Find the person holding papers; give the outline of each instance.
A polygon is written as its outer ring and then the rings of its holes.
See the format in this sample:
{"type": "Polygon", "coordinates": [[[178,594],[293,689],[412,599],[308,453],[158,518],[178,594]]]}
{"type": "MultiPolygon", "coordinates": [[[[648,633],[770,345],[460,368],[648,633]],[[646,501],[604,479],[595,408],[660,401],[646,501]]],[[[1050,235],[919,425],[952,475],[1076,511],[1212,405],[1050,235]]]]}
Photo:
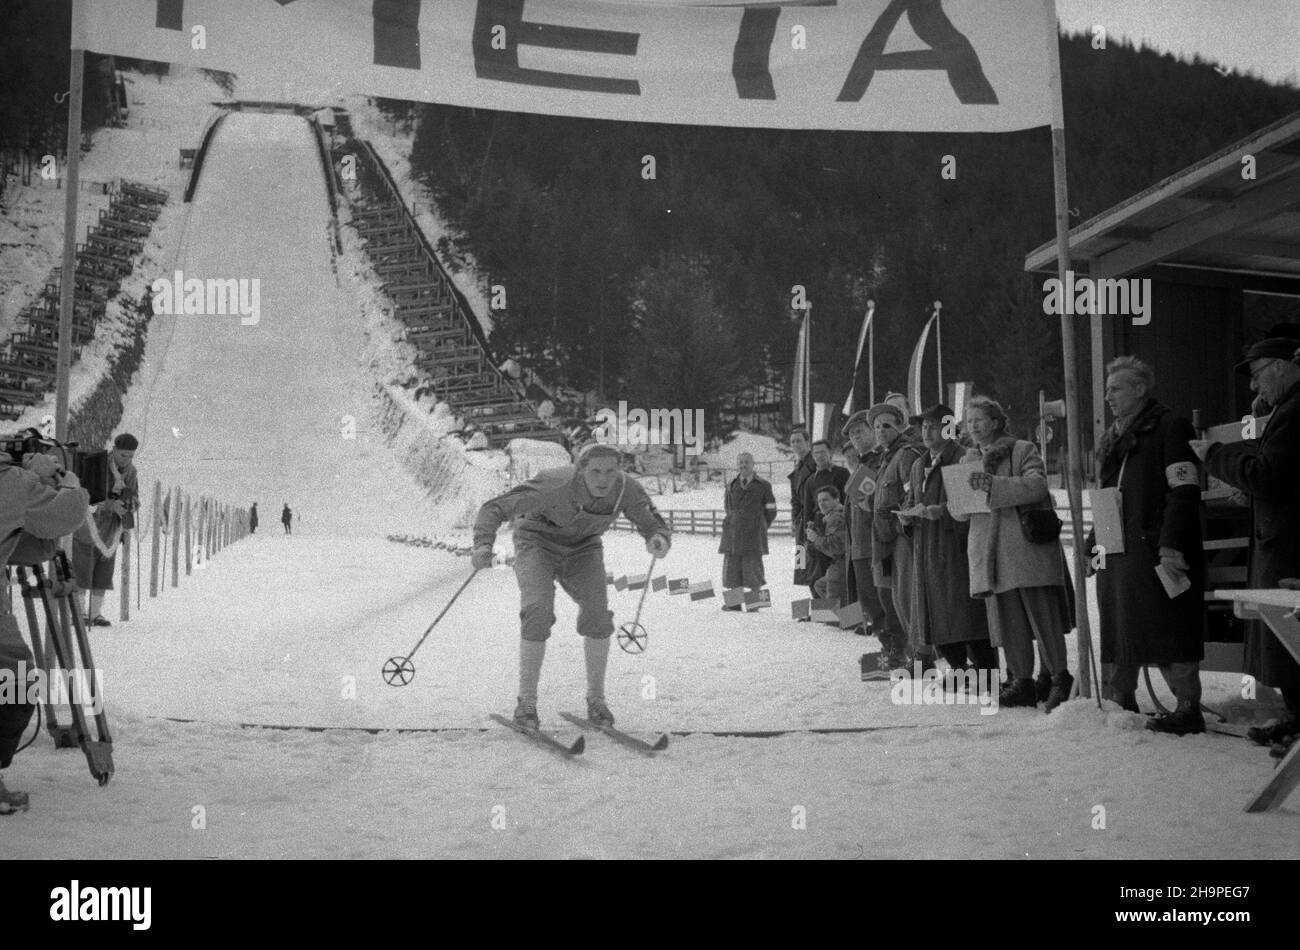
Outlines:
{"type": "Polygon", "coordinates": [[[1072,626],[1065,562],[1059,539],[1059,519],[1056,535],[1046,535],[1035,513],[1053,515],[1043,460],[1034,444],[1007,434],[1007,417],[998,402],[980,395],[967,402],[964,421],[977,446],[963,460],[962,470],[975,466],[967,475],[966,488],[978,497],[980,511],[960,503],[949,489],[948,509],[958,521],[970,521],[968,544],[971,596],[985,598],[992,644],[1004,649],[1010,678],[999,695],[999,706],[1035,706],[1038,700],[1033,676],[1035,639],[1052,682],[1044,707],[1048,712],[1069,698],[1074,679],[1068,671],[1065,636],[1072,626]]]}
{"type": "Polygon", "coordinates": [[[1135,697],[1140,667],[1157,664],[1178,702],[1173,713],[1148,721],[1148,729],[1179,735],[1204,732],[1198,662],[1204,657],[1204,562],[1199,512],[1200,484],[1198,459],[1188,441],[1196,438],[1192,424],[1154,399],[1155,376],[1151,366],[1131,356],[1121,356],[1108,364],[1105,397],[1115,421],[1103,437],[1097,451],[1101,491],[1094,494],[1095,527],[1086,544],[1089,557],[1096,566],[1100,625],[1103,696],[1134,712],[1138,709],[1135,697]],[[1104,503],[1109,514],[1099,512],[1104,503]]]}

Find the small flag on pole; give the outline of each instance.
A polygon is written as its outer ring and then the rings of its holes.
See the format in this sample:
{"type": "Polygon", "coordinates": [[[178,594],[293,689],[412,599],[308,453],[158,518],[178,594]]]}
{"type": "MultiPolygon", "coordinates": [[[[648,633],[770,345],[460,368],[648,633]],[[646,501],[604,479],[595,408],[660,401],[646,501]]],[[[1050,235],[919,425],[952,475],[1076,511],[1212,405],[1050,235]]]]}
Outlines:
{"type": "Polygon", "coordinates": [[[652,590],[657,592],[665,590],[669,584],[666,575],[662,575],[654,578],[651,584],[652,590]]]}
{"type": "Polygon", "coordinates": [[[705,581],[691,585],[689,589],[689,596],[692,601],[712,598],[716,596],[711,581],[705,581]]]}

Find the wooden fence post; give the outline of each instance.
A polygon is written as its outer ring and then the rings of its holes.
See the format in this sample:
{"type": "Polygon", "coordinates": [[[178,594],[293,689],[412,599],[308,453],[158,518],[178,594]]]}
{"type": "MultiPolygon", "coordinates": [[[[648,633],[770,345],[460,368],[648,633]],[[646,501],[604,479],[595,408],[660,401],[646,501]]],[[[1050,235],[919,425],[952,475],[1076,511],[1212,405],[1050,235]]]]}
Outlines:
{"type": "Polygon", "coordinates": [[[184,509],[185,515],[185,565],[186,575],[190,576],[192,572],[191,522],[191,511],[190,498],[187,493],[185,497],[184,509]]]}
{"type": "Polygon", "coordinates": [[[120,551],[122,558],[122,565],[120,574],[121,582],[121,593],[119,618],[122,622],[130,620],[129,600],[131,575],[132,533],[128,531],[123,533],[123,541],[120,551]]]}
{"type": "Polygon", "coordinates": [[[179,547],[180,543],[182,510],[181,506],[182,494],[179,485],[175,490],[172,503],[171,532],[172,588],[179,587],[179,547]]]}
{"type": "Polygon", "coordinates": [[[150,598],[158,597],[159,563],[159,547],[161,531],[161,505],[162,491],[160,481],[156,481],[152,509],[152,538],[150,562],[151,579],[150,584],[150,598]]]}

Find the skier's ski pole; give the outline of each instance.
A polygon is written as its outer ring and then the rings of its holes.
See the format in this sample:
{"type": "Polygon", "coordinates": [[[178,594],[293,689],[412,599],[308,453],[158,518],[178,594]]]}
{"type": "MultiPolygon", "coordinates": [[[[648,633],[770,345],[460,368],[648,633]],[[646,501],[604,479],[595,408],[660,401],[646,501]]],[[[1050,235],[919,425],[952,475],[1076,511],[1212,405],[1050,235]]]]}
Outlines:
{"type": "Polygon", "coordinates": [[[654,566],[658,559],[658,555],[653,555],[633,621],[620,626],[617,639],[621,649],[629,653],[643,653],[647,645],[648,633],[639,621],[646,595],[650,588],[654,566]]]}
{"type": "Polygon", "coordinates": [[[390,657],[383,666],[382,674],[386,682],[391,686],[406,686],[413,678],[416,672],[411,659],[438,623],[468,586],[481,569],[475,568],[425,631],[413,649],[404,657],[390,657]]]}

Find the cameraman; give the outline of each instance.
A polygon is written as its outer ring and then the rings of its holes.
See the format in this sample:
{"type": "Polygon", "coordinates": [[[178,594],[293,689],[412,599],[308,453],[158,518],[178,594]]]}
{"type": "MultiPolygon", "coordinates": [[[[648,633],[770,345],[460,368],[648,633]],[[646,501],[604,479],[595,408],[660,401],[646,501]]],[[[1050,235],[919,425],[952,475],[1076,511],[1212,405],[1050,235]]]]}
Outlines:
{"type": "MultiPolygon", "coordinates": [[[[38,446],[29,444],[22,455],[20,468],[9,453],[0,452],[0,564],[6,571],[0,599],[0,669],[11,671],[17,686],[20,663],[28,672],[34,668],[34,657],[20,635],[18,625],[11,613],[8,564],[23,536],[52,541],[70,533],[85,520],[89,508],[88,496],[72,472],[63,473],[54,459],[37,451],[38,446]]],[[[0,703],[0,770],[8,767],[35,708],[29,702],[0,703]]],[[[0,777],[0,815],[28,806],[26,793],[10,793],[0,777]]],[[[25,681],[16,691],[16,698],[26,698],[25,681]]]]}
{"type": "Polygon", "coordinates": [[[93,519],[87,521],[74,534],[72,548],[72,564],[77,587],[89,591],[89,602],[85,618],[88,625],[107,627],[112,624],[100,613],[106,591],[113,589],[113,579],[117,551],[124,533],[135,527],[134,515],[139,503],[138,476],[132,461],[139,444],[133,435],[124,433],[117,436],[108,457],[111,481],[107,499],[95,507],[93,519]]]}

